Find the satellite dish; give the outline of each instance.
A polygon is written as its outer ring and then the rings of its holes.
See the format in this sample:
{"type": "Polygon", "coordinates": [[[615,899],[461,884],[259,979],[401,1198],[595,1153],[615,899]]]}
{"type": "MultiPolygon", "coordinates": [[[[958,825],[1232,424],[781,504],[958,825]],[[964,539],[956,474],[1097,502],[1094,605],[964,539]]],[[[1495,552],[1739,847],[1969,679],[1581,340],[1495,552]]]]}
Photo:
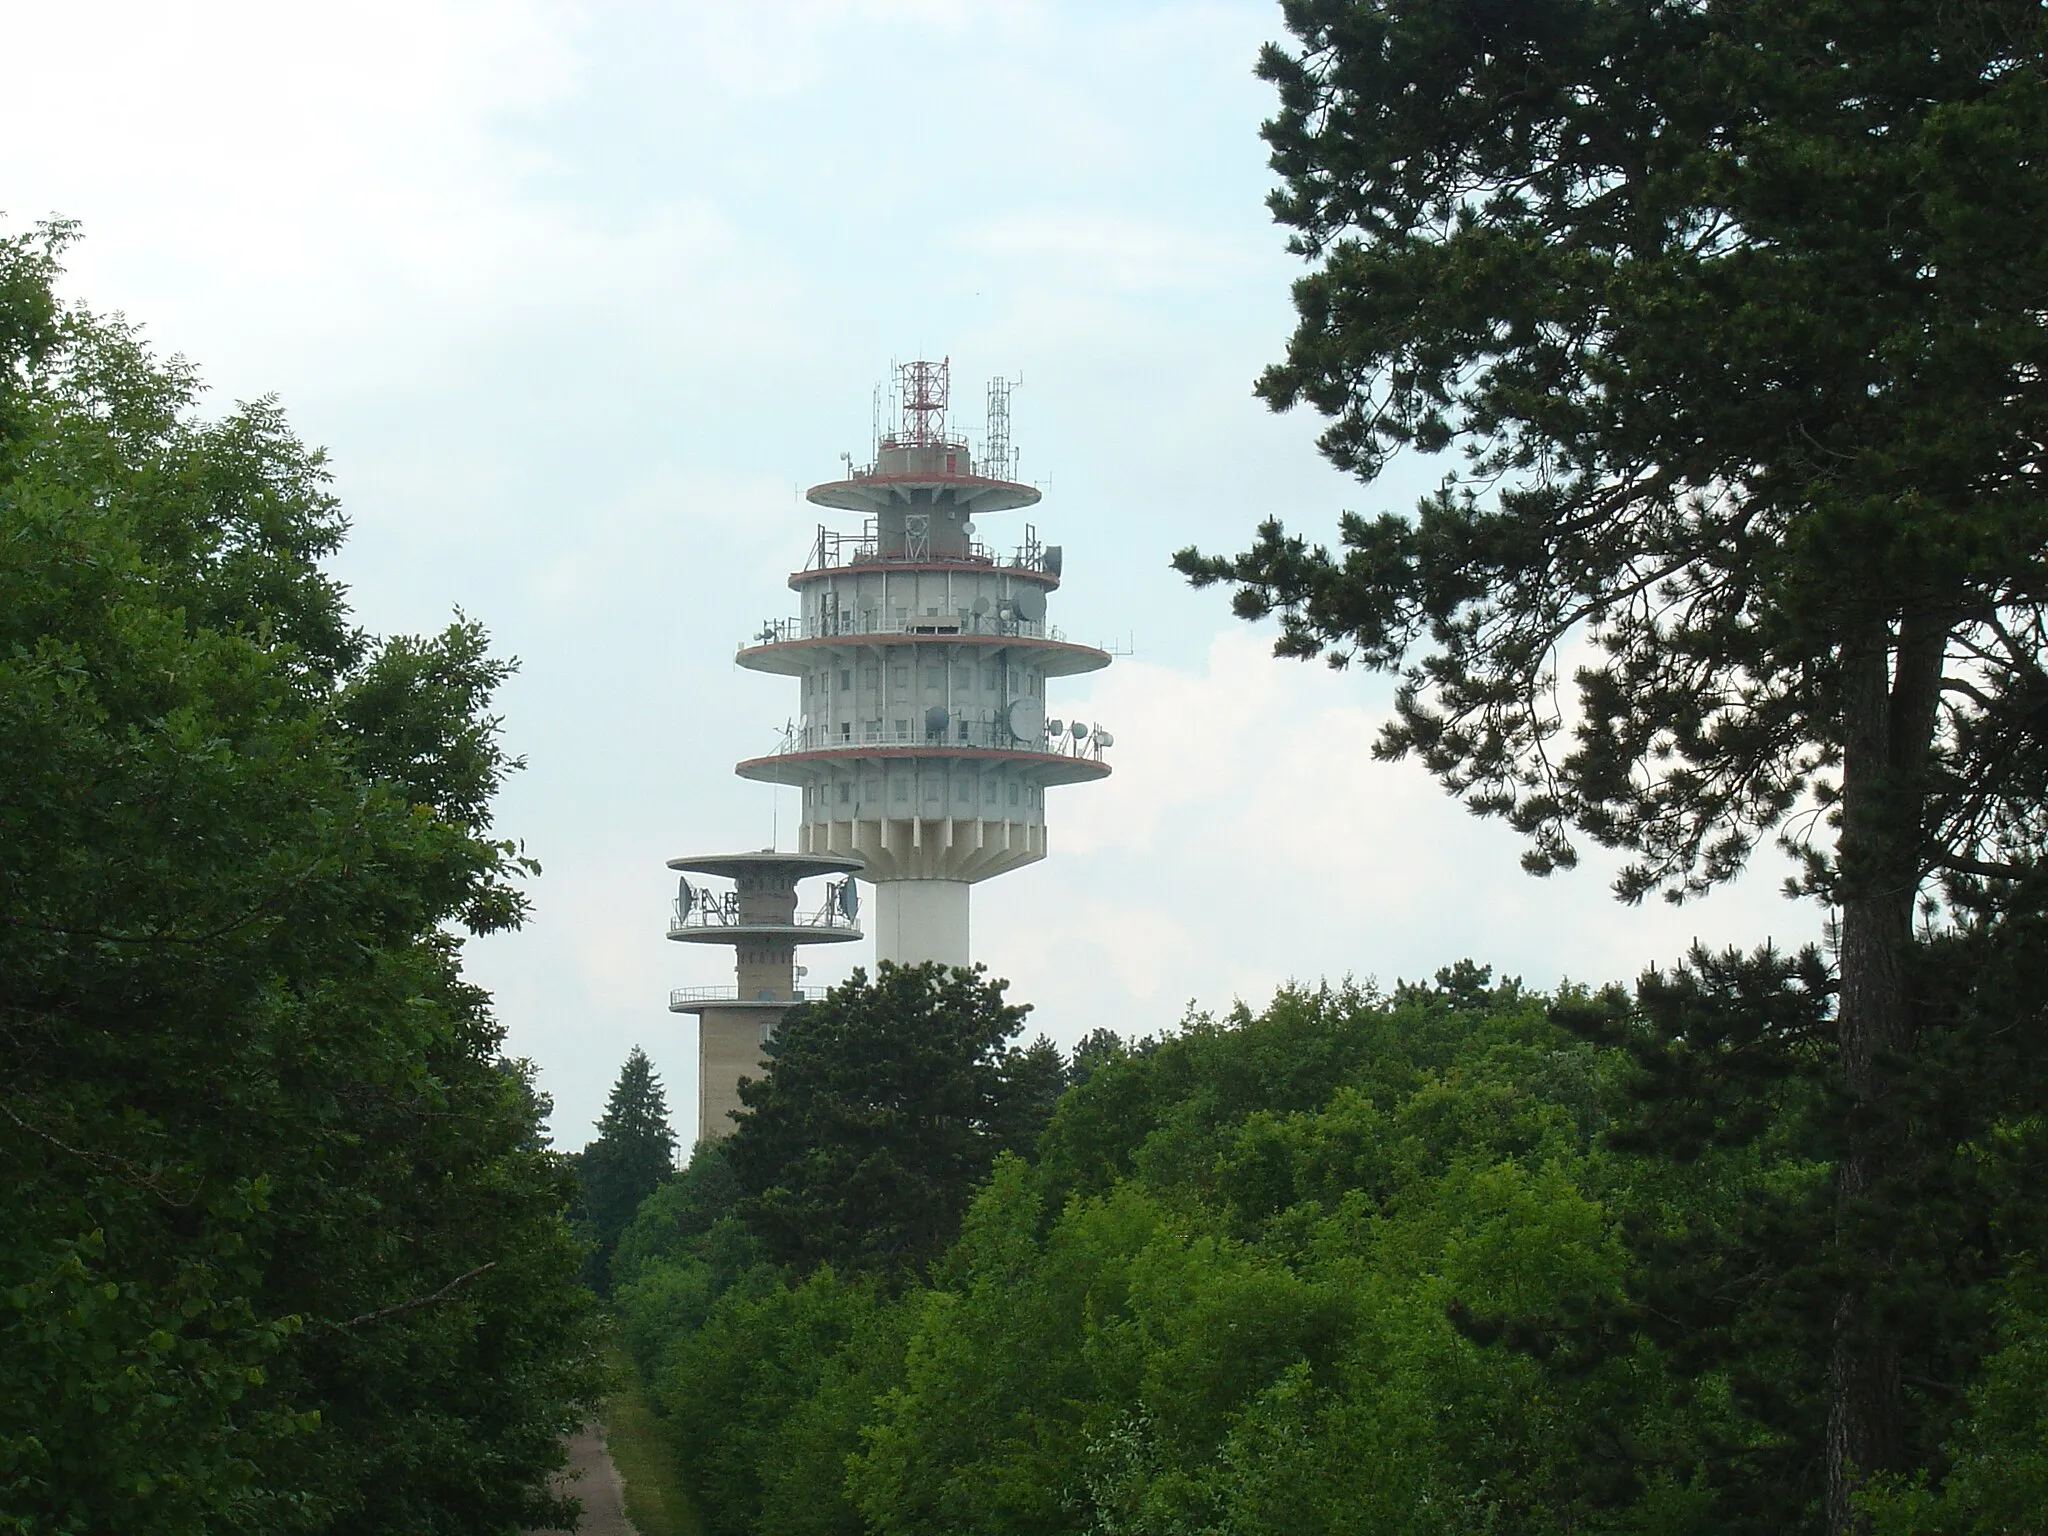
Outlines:
{"type": "Polygon", "coordinates": [[[977,617],[986,615],[989,610],[989,604],[986,597],[977,597],[972,605],[971,610],[977,617]]]}
{"type": "Polygon", "coordinates": [[[1048,733],[1056,736],[1064,733],[1064,724],[1058,717],[1045,721],[1045,727],[1048,733]]]}
{"type": "Polygon", "coordinates": [[[1012,736],[1020,741],[1035,743],[1042,739],[1046,725],[1042,705],[1038,700],[1026,697],[1012,701],[1006,713],[1006,723],[1012,736]]]}
{"type": "Polygon", "coordinates": [[[677,901],[678,920],[687,920],[694,907],[694,892],[686,876],[679,879],[677,901]]]}
{"type": "Polygon", "coordinates": [[[1013,606],[1018,617],[1028,622],[1037,623],[1044,621],[1046,610],[1045,596],[1042,591],[1035,588],[1022,588],[1013,597],[1013,606]]]}
{"type": "Polygon", "coordinates": [[[1099,748],[1108,748],[1114,745],[1114,737],[1111,732],[1098,727],[1093,732],[1094,741],[1099,748]]]}
{"type": "Polygon", "coordinates": [[[857,919],[859,904],[856,879],[849,876],[841,882],[837,893],[839,910],[849,923],[857,919]]]}
{"type": "Polygon", "coordinates": [[[1089,728],[1086,723],[1077,719],[1070,726],[1072,736],[1077,740],[1085,740],[1089,733],[1089,728]]]}
{"type": "Polygon", "coordinates": [[[949,711],[943,706],[934,705],[928,708],[925,713],[926,732],[929,737],[943,734],[949,722],[949,711]]]}
{"type": "Polygon", "coordinates": [[[1062,547],[1058,545],[1048,545],[1043,549],[1042,567],[1046,573],[1056,578],[1061,575],[1063,563],[1063,554],[1062,547]]]}
{"type": "Polygon", "coordinates": [[[963,533],[971,537],[976,531],[976,525],[970,520],[963,522],[962,527],[963,533]]]}

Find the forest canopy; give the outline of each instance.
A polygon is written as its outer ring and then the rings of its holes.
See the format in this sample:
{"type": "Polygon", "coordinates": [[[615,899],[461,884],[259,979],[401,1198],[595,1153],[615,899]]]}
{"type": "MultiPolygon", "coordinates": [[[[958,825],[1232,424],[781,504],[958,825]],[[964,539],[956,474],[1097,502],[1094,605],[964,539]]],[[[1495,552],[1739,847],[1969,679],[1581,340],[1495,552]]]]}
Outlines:
{"type": "MultiPolygon", "coordinates": [[[[1828,1151],[1831,981],[1821,955],[1699,955],[1626,991],[1532,993],[1463,962],[1423,986],[1286,989],[1261,1014],[1193,1015],[1166,1039],[1093,1038],[1039,1137],[967,1190],[957,1238],[933,1262],[851,1267],[773,1248],[717,1143],[646,1203],[613,1264],[620,1326],[663,1422],[671,1457],[712,1536],[777,1533],[1090,1533],[1812,1531],[1823,1525],[1829,1288],[1844,1248],[1834,1234],[1828,1151]]],[[[1941,1202],[1912,1207],[1915,1317],[1907,1331],[1918,1476],[1869,1491],[1865,1510],[1886,1531],[1999,1531],[2046,1509],[2037,1364],[2048,1333],[2035,1254],[2047,1233],[2030,1191],[2048,1170],[2041,1058],[2005,1026],[2041,971],[2033,939],[1949,952],[1921,983],[1945,1026],[1946,1089],[1924,1104],[1910,1164],[1941,1202]]]]}

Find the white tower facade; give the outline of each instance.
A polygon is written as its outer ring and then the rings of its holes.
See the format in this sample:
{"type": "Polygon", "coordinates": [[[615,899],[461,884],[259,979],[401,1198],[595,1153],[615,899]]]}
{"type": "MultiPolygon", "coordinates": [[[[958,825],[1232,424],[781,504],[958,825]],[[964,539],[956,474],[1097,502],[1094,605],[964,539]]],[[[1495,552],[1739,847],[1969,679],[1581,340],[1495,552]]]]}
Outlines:
{"type": "Polygon", "coordinates": [[[878,437],[873,464],[808,491],[812,504],[851,515],[843,527],[820,526],[806,566],[789,578],[801,604],[797,617],[772,621],[736,657],[743,667],[797,679],[801,719],[780,753],[739,763],[742,777],[800,787],[800,852],[860,860],[876,894],[871,918],[879,960],[970,964],[970,886],[1046,856],[1045,789],[1105,777],[1111,736],[1093,723],[1048,716],[1048,686],[1057,678],[1099,670],[1112,660],[1104,650],[1069,642],[1047,621],[1048,597],[1060,587],[1063,558],[1028,526],[1008,552],[984,541],[982,519],[1036,505],[1041,493],[1010,478],[1007,385],[990,386],[990,440],[979,462],[948,428],[949,365],[917,361],[899,369],[900,425],[878,437]]]}

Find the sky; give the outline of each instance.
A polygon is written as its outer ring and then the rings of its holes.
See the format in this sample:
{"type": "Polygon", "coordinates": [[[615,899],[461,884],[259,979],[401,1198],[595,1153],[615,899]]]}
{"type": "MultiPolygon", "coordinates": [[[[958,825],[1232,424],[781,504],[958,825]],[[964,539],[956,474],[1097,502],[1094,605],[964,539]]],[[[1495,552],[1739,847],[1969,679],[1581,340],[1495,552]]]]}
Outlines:
{"type": "MultiPolygon", "coordinates": [[[[582,1145],[630,1048],[653,1057],[686,1144],[695,1130],[695,1024],[665,1011],[668,988],[731,980],[724,951],[664,940],[670,856],[793,844],[794,792],[736,780],[732,763],[771,750],[798,704],[794,681],[739,671],[734,646],[796,603],[786,586],[823,517],[799,493],[869,451],[872,391],[896,359],[950,358],[959,431],[978,438],[985,380],[1017,378],[1012,431],[1041,505],[986,520],[990,542],[1012,543],[1028,520],[1067,556],[1052,622],[1120,653],[1109,670],[1059,685],[1048,710],[1112,729],[1111,778],[1048,793],[1049,859],[975,888],[974,950],[1054,1041],[1171,1031],[1189,1008],[1259,1007],[1286,981],[1422,979],[1467,956],[1536,987],[1630,979],[1690,947],[1813,939],[1819,914],[1778,894],[1786,865],[1767,848],[1742,882],[1686,906],[1616,904],[1602,856],[1543,881],[1522,874],[1516,834],[1466,813],[1415,764],[1372,761],[1388,680],[1271,658],[1270,639],[1168,569],[1175,549],[1238,550],[1265,516],[1328,538],[1341,511],[1406,511],[1447,466],[1409,458],[1365,486],[1320,459],[1313,416],[1269,413],[1250,386],[1285,345],[1298,262],[1267,215],[1258,47],[1282,32],[1277,6],[1245,0],[693,0],[681,5],[358,0],[349,7],[69,2],[9,8],[10,86],[0,97],[0,210],[13,230],[52,214],[82,222],[66,291],[199,365],[215,409],[274,393],[303,438],[326,448],[353,534],[334,564],[362,623],[381,633],[435,631],[460,609],[521,665],[499,700],[507,743],[527,761],[501,797],[497,824],[542,863],[525,930],[468,944],[468,970],[494,992],[510,1053],[533,1061],[562,1147],[582,1145]]],[[[814,986],[872,964],[872,942],[808,953],[814,986]]]]}

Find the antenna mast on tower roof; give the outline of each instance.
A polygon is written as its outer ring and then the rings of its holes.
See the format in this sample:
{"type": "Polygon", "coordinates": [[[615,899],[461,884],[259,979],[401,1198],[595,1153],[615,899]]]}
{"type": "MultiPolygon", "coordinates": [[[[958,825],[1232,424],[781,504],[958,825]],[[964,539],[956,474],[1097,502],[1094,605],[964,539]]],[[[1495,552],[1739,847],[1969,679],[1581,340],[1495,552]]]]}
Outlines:
{"type": "Polygon", "coordinates": [[[982,455],[983,473],[997,479],[1010,480],[1015,478],[1015,451],[1011,442],[1010,394],[1017,382],[998,377],[990,380],[987,393],[986,439],[982,455]]]}
{"type": "Polygon", "coordinates": [[[944,441],[950,390],[949,358],[936,363],[920,360],[900,365],[901,432],[898,445],[935,446],[944,441]]]}

